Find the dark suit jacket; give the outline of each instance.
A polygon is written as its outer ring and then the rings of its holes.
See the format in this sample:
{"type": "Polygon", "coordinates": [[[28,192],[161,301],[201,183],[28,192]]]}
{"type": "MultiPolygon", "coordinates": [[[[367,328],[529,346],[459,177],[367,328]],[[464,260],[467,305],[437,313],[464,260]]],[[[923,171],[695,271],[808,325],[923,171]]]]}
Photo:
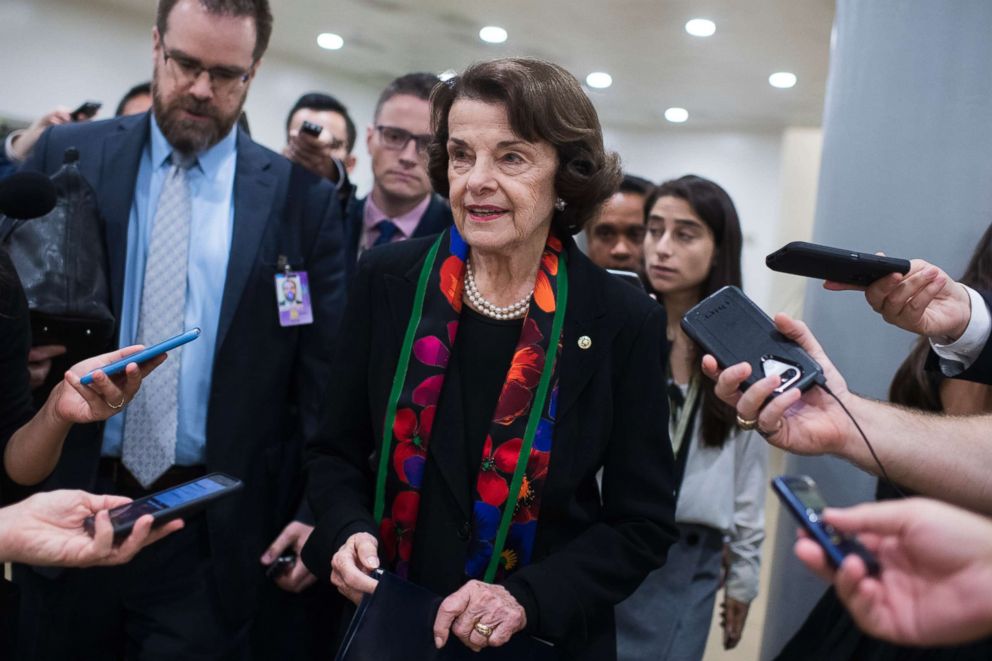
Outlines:
{"type": "MultiPolygon", "coordinates": [[[[982,383],[988,385],[992,385],[992,341],[989,341],[975,361],[968,369],[953,378],[957,378],[982,383]]],[[[992,292],[988,291],[979,291],[985,301],[987,306],[992,310],[992,292]]]]}
{"type": "MultiPolygon", "coordinates": [[[[242,131],[238,134],[234,194],[234,227],[219,322],[206,427],[206,463],[208,471],[224,471],[246,482],[243,491],[211,506],[207,513],[211,548],[223,602],[235,617],[245,617],[254,609],[256,586],[263,577],[258,558],[296,511],[303,491],[300,461],[303,436],[316,428],[317,411],[328,377],[333,341],[344,302],[344,272],[340,210],[332,185],[255,143],[242,131]],[[283,328],[278,323],[274,279],[280,254],[296,269],[308,271],[315,324],[283,328]]],[[[106,232],[107,264],[115,314],[121,311],[126,251],[126,234],[140,156],[150,137],[149,114],[106,121],[54,127],[43,135],[26,167],[50,173],[61,165],[63,150],[72,145],[80,151],[79,169],[95,189],[106,232]]],[[[46,489],[68,487],[91,489],[95,479],[103,434],[96,424],[75,429],[52,476],[42,486],[46,489]]]]}
{"type": "MultiPolygon", "coordinates": [[[[529,632],[562,644],[571,658],[615,659],[613,605],[632,593],[649,571],[660,566],[678,534],[674,524],[674,464],[667,432],[668,408],[663,379],[664,311],[646,296],[592,264],[569,239],[567,246],[570,292],[563,333],[558,414],[550,468],[543,495],[533,563],[512,575],[505,584],[527,611],[529,632]],[[576,342],[584,335],[592,339],[591,347],[583,351],[576,342]],[[604,469],[601,495],[595,476],[600,467],[604,469]]],[[[432,240],[418,239],[383,246],[363,256],[350,294],[341,341],[320,432],[307,447],[308,496],[318,524],[302,554],[308,567],[324,580],[329,575],[331,557],[351,533],[378,531],[371,516],[375,474],[386,404],[423,259],[432,240]]],[[[416,539],[414,549],[430,547],[432,559],[456,557],[455,572],[462,568],[471,510],[459,430],[439,429],[442,410],[436,419],[430,452],[450,494],[444,516],[448,533],[427,541],[416,539]]]]}
{"type": "MultiPolygon", "coordinates": [[[[360,250],[360,243],[363,232],[364,210],[367,198],[358,199],[353,197],[348,206],[345,227],[345,257],[349,283],[353,277],[360,250]]],[[[415,230],[411,238],[417,238],[433,236],[443,231],[453,224],[453,217],[448,202],[436,194],[432,194],[430,202],[415,230]]]]}

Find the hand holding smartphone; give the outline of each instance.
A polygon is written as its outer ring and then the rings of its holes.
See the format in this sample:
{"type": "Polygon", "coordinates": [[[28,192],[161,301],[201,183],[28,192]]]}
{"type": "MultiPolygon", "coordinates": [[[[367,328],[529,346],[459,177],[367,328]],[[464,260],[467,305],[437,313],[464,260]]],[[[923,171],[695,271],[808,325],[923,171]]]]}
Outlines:
{"type": "Polygon", "coordinates": [[[820,545],[832,567],[839,568],[846,556],[852,553],[862,557],[869,575],[877,576],[881,570],[876,558],[853,536],[841,533],[822,520],[822,513],[826,505],[813,480],[806,475],[794,476],[784,475],[773,479],[772,486],[784,505],[803,528],[809,537],[820,545]]]}
{"type": "Polygon", "coordinates": [[[102,107],[102,103],[97,101],[86,101],[70,113],[70,116],[73,122],[76,122],[90,119],[95,116],[98,111],[102,107]]]}
{"type": "Polygon", "coordinates": [[[862,287],[866,287],[877,280],[892,273],[907,274],[911,268],[908,260],[842,249],[799,241],[795,241],[766,256],[766,264],[771,270],[862,287]]]}
{"type": "MultiPolygon", "coordinates": [[[[129,536],[136,521],[142,516],[148,514],[152,515],[154,520],[154,528],[174,519],[189,516],[198,512],[214,501],[234,493],[242,488],[243,484],[240,480],[218,472],[200,478],[138,499],[109,511],[111,522],[113,526],[115,543],[129,536]]],[[[94,516],[85,518],[84,528],[90,535],[94,535],[95,525],[94,516]]]]}
{"type": "Polygon", "coordinates": [[[825,384],[825,378],[822,368],[805,350],[777,330],[772,320],[737,287],[725,286],[691,308],[683,317],[681,323],[683,330],[707,353],[713,355],[721,369],[743,362],[749,362],[752,368],[750,376],[741,383],[740,390],[744,391],[760,379],[772,375],[779,375],[781,382],[772,395],[780,394],[791,387],[806,391],[815,384],[825,384]]]}
{"type": "MultiPolygon", "coordinates": [[[[108,376],[112,376],[121,372],[131,363],[141,364],[177,347],[196,339],[201,333],[200,328],[194,328],[127,357],[98,369],[108,376]]],[[[98,370],[92,370],[81,378],[81,384],[88,385],[93,384],[93,374],[98,370]]]]}

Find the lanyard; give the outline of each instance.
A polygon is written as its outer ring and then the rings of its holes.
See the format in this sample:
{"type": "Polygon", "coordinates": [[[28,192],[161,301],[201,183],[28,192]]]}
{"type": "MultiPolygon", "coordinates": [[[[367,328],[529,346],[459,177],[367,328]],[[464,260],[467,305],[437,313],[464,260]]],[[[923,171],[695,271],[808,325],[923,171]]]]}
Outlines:
{"type": "Polygon", "coordinates": [[[671,441],[673,450],[673,454],[677,456],[689,431],[688,427],[694,417],[695,410],[700,388],[699,387],[699,377],[694,375],[691,379],[684,403],[679,411],[673,431],[670,419],[669,429],[671,436],[671,441]]]}

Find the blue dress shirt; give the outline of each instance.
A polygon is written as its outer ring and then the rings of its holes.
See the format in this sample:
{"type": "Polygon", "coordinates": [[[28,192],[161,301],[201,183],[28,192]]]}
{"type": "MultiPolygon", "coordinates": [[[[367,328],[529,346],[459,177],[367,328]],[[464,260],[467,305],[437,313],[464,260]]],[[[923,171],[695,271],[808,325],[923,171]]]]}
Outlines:
{"type": "MultiPolygon", "coordinates": [[[[170,359],[181,358],[178,388],[178,420],[175,464],[180,465],[205,464],[206,421],[220,311],[232,238],[234,217],[233,189],[235,180],[237,129],[236,125],[220,142],[197,156],[197,163],[188,172],[192,210],[190,230],[184,322],[184,329],[199,327],[202,332],[198,339],[170,352],[170,359]]],[[[170,169],[169,157],[173,151],[151,114],[151,139],[141,156],[127,231],[127,249],[120,329],[119,346],[132,345],[137,332],[146,262],[159,197],[165,177],[170,169]]],[[[106,423],[102,452],[104,456],[120,457],[125,415],[111,417],[106,423]]],[[[148,338],[146,344],[152,344],[168,338],[148,338]]]]}

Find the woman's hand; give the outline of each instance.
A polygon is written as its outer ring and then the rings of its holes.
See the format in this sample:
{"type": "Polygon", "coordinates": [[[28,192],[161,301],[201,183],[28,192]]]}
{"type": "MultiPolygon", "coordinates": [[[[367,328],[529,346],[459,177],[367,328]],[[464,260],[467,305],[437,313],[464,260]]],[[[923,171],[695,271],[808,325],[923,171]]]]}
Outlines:
{"type": "Polygon", "coordinates": [[[117,413],[132,399],[139,388],[142,380],[146,376],[165,360],[165,354],[140,364],[132,363],[127,365],[123,376],[107,377],[100,368],[143,350],[143,345],[135,345],[81,361],[67,371],[64,379],[53,388],[46,405],[57,421],[63,423],[86,423],[105,420],[117,413]],[[80,378],[95,368],[91,386],[81,385],[80,378]]]}
{"type": "Polygon", "coordinates": [[[749,603],[741,602],[727,596],[726,595],[724,601],[721,605],[721,622],[723,629],[723,643],[725,650],[733,649],[739,642],[742,636],[743,629],[749,610],[749,603]]]}
{"type": "Polygon", "coordinates": [[[183,527],[182,520],[173,520],[152,531],[153,517],[145,514],[137,520],[130,535],[118,545],[114,545],[114,534],[107,510],[129,503],[131,499],[118,496],[99,496],[80,491],[61,490],[36,494],[16,504],[0,510],[0,556],[4,560],[40,565],[82,567],[98,565],[113,565],[127,562],[144,547],[183,527]],[[94,533],[91,537],[84,529],[85,518],[95,516],[94,533]]]}
{"type": "Polygon", "coordinates": [[[479,651],[485,647],[497,647],[503,645],[516,633],[524,629],[526,625],[526,615],[524,609],[504,587],[473,580],[468,582],[442,602],[434,626],[435,644],[439,650],[447,643],[449,630],[468,647],[474,651],[479,651]]]}
{"type": "MultiPolygon", "coordinates": [[[[762,378],[741,394],[739,386],[751,373],[750,363],[740,363],[719,371],[714,357],[708,355],[703,357],[702,368],[704,373],[717,381],[715,393],[721,400],[736,408],[739,417],[744,420],[758,420],[758,431],[775,446],[797,454],[841,453],[847,439],[853,436],[853,428],[849,428],[848,418],[835,400],[818,387],[814,387],[803,393],[797,388],[789,389],[767,402],[781,379],[775,375],[762,378]]],[[[853,398],[847,389],[846,382],[830,361],[806,325],[782,313],[775,316],[775,327],[790,339],[795,341],[823,368],[828,386],[842,400],[853,398]]]]}
{"type": "Polygon", "coordinates": [[[378,582],[369,576],[379,565],[377,538],[368,533],[357,533],[350,536],[333,557],[331,563],[332,567],[331,582],[342,595],[357,605],[364,594],[374,592],[378,582]]]}

